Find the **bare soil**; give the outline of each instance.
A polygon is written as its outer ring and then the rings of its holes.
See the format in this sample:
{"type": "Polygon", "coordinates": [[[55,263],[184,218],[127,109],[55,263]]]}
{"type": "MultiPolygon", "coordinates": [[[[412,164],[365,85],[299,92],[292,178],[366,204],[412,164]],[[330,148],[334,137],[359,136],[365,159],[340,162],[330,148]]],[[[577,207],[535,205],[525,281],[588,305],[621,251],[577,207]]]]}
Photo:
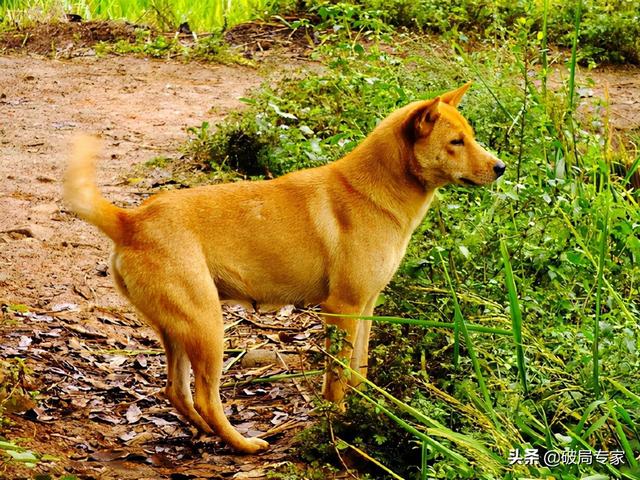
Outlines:
{"type": "MultiPolygon", "coordinates": [[[[611,125],[621,133],[628,134],[640,129],[640,67],[633,65],[606,65],[593,70],[583,69],[578,70],[577,79],[579,87],[577,91],[581,101],[583,112],[602,117],[609,109],[611,125]],[[595,108],[599,105],[605,108],[595,108]]],[[[568,74],[565,69],[557,69],[550,82],[550,87],[556,89],[560,88],[561,80],[566,80],[568,74]]]]}
{"type": "Polygon", "coordinates": [[[26,51],[45,55],[53,53],[59,54],[76,52],[93,47],[97,42],[114,42],[120,40],[125,40],[133,42],[136,38],[136,26],[125,22],[94,21],[82,22],[62,22],[38,23],[24,26],[14,31],[0,33],[0,50],[19,51],[26,51]]]}
{"type": "MultiPolygon", "coordinates": [[[[72,473],[84,478],[262,478],[274,464],[288,458],[292,435],[306,423],[311,406],[308,382],[303,379],[267,385],[230,386],[224,390],[231,419],[250,436],[261,434],[275,445],[267,454],[252,458],[238,456],[214,439],[194,439],[192,430],[180,420],[160,392],[164,384],[164,355],[153,331],[138,322],[130,306],[115,292],[106,266],[111,242],[89,225],[68,213],[61,200],[61,178],[73,132],[98,132],[104,139],[104,154],[97,173],[105,196],[123,206],[136,205],[149,191],[144,185],[127,183],[134,166],[158,156],[179,156],[178,149],[186,137],[185,128],[206,121],[216,124],[228,111],[243,107],[238,99],[262,80],[251,68],[188,64],[123,57],[81,58],[63,61],[23,56],[0,56],[0,212],[0,300],[3,306],[3,321],[0,327],[3,347],[0,358],[22,357],[33,371],[31,382],[43,395],[38,407],[28,402],[8,417],[13,423],[3,434],[38,452],[59,457],[56,462],[41,462],[34,471],[42,473],[72,473]],[[15,312],[24,304],[29,312],[15,312]]],[[[310,368],[297,352],[308,348],[308,338],[321,335],[317,319],[290,311],[258,318],[240,310],[228,310],[229,336],[230,359],[239,356],[243,349],[255,349],[262,355],[250,354],[229,369],[228,381],[310,368]]],[[[17,478],[33,474],[16,463],[0,464],[0,478],[17,478]]]]}
{"type": "MultiPolygon", "coordinates": [[[[313,49],[318,40],[312,28],[302,27],[293,31],[282,23],[277,23],[261,21],[243,23],[233,27],[226,32],[224,37],[226,42],[234,46],[248,58],[263,58],[271,54],[275,50],[285,49],[289,56],[306,57],[313,49]]],[[[293,23],[298,17],[289,17],[284,19],[293,23]]]]}

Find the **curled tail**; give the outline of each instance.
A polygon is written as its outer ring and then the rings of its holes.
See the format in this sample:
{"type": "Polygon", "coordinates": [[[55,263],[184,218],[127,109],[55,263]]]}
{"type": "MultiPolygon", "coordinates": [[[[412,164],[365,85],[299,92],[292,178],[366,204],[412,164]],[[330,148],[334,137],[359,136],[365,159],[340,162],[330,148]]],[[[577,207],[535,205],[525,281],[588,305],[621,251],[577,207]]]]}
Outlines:
{"type": "Polygon", "coordinates": [[[123,238],[123,223],[127,216],[126,211],[110,203],[100,193],[95,182],[95,171],[96,161],[100,146],[97,138],[87,135],[83,135],[76,138],[73,145],[72,155],[67,167],[64,182],[64,197],[74,212],[83,219],[97,226],[116,243],[121,243],[123,238]]]}

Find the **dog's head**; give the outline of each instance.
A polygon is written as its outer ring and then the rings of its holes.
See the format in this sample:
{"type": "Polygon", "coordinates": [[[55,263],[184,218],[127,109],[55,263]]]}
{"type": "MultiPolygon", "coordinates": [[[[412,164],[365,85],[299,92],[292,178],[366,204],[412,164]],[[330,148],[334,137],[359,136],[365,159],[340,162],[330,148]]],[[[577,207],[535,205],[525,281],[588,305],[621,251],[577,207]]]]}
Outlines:
{"type": "Polygon", "coordinates": [[[470,85],[468,83],[457,89],[446,93],[434,99],[414,103],[408,106],[401,125],[402,133],[407,139],[409,149],[412,149],[410,170],[426,185],[437,187],[452,183],[468,185],[485,185],[494,181],[502,175],[506,168],[505,164],[475,141],[473,129],[456,108],[470,85]]]}

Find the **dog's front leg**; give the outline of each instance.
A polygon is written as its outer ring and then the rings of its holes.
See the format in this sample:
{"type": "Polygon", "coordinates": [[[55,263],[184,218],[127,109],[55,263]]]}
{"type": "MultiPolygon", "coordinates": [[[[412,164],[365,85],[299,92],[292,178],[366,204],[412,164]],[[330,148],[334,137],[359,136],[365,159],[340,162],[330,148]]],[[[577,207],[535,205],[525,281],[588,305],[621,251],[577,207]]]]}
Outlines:
{"type": "MultiPolygon", "coordinates": [[[[366,378],[368,369],[368,360],[369,338],[372,324],[372,320],[358,319],[357,332],[353,346],[353,351],[350,364],[352,369],[360,373],[360,375],[366,378]]],[[[379,293],[371,297],[366,306],[360,314],[366,318],[372,316],[379,293]]],[[[354,387],[358,387],[362,384],[362,380],[354,375],[349,378],[349,384],[354,387]]]]}
{"type": "MultiPolygon", "coordinates": [[[[332,316],[337,314],[354,315],[361,315],[363,308],[360,304],[356,306],[330,299],[322,305],[322,311],[333,315],[325,317],[326,326],[333,325],[337,327],[334,333],[339,338],[332,338],[329,334],[326,339],[326,349],[346,364],[350,365],[353,352],[353,346],[357,336],[359,320],[353,317],[332,316]],[[340,331],[344,332],[344,337],[340,338],[340,331]],[[338,348],[333,344],[339,340],[338,348]]],[[[325,399],[340,405],[347,391],[350,375],[332,361],[328,360],[326,373],[324,378],[323,395],[325,399]]]]}

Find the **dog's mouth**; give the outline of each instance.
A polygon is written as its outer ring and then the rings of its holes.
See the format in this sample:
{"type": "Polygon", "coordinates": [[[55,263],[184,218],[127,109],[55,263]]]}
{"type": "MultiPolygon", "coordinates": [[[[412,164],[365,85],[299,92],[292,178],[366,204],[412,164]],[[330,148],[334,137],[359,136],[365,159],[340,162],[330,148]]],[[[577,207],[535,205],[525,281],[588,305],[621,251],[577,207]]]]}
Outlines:
{"type": "Polygon", "coordinates": [[[465,184],[471,186],[478,186],[479,184],[467,178],[463,177],[461,177],[460,180],[465,184]]]}

